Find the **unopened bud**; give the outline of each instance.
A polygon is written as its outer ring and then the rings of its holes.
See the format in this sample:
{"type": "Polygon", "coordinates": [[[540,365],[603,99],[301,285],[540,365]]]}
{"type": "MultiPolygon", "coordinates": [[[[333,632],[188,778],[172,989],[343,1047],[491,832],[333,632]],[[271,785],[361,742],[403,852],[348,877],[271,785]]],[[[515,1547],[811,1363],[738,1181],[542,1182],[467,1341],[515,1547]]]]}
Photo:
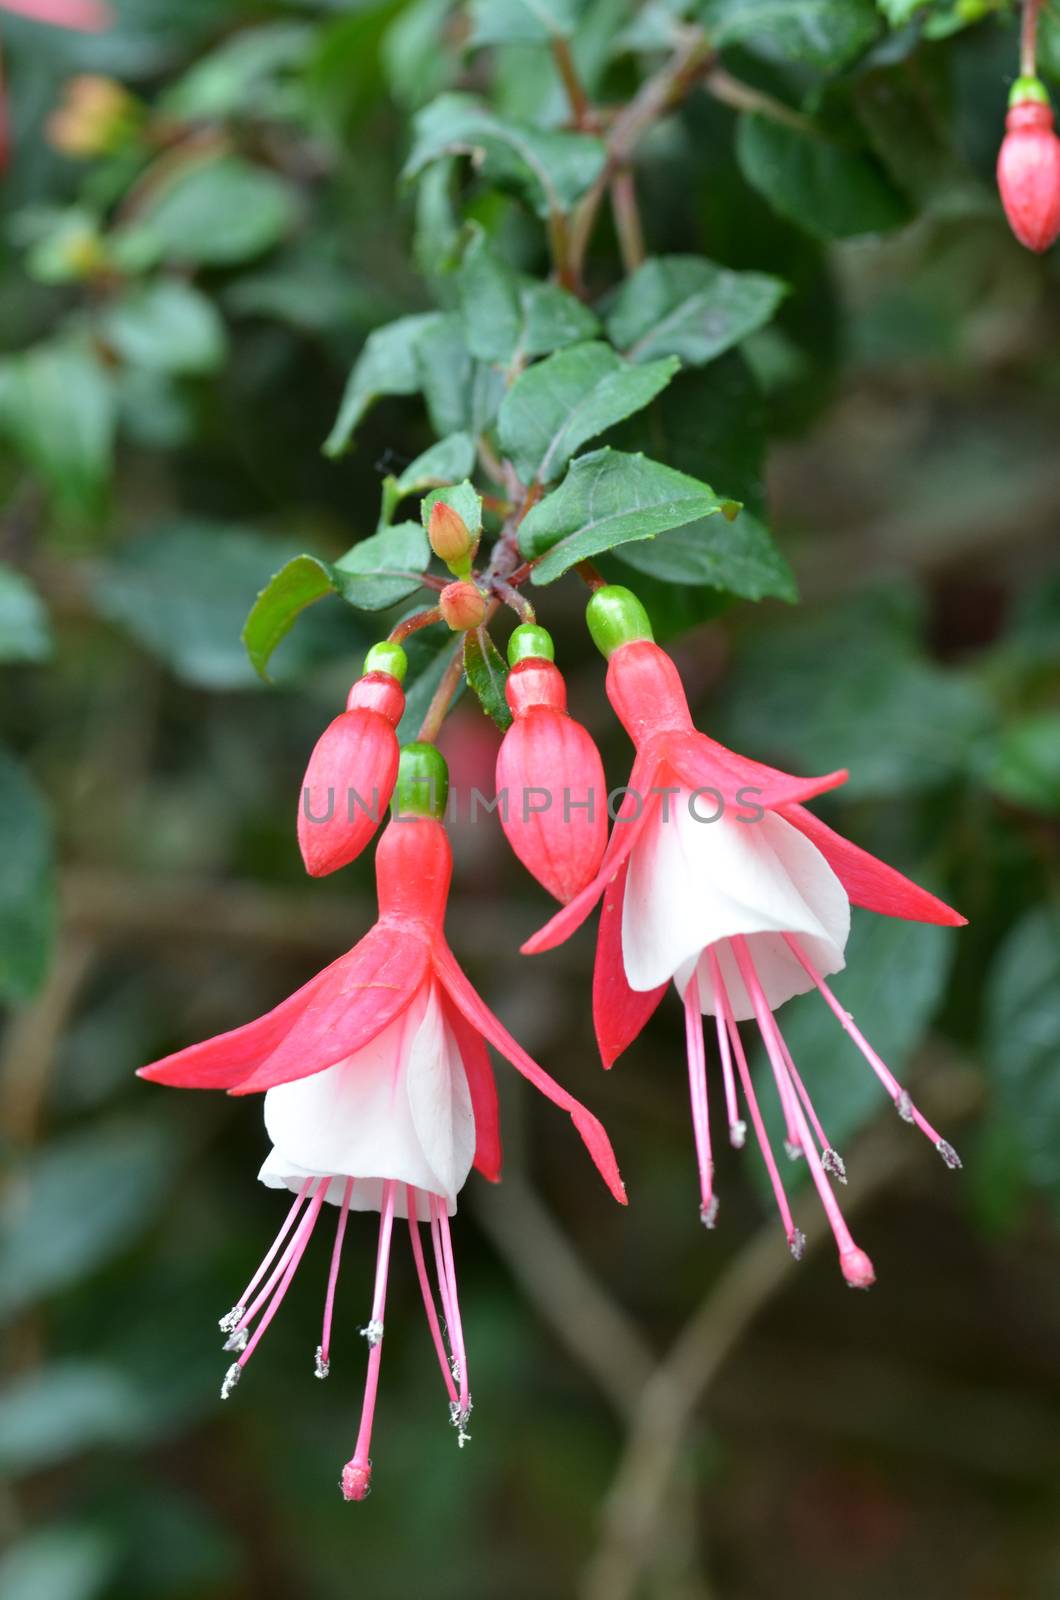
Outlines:
{"type": "Polygon", "coordinates": [[[474,543],[468,527],[461,516],[451,505],[440,499],[431,508],[428,526],[428,537],[432,549],[441,561],[454,572],[464,575],[470,570],[470,558],[474,543]]]}
{"type": "Polygon", "coordinates": [[[46,124],[49,142],[62,153],[76,157],[89,157],[105,153],[119,147],[140,119],[139,103],[116,81],[100,75],[81,74],[73,77],[66,83],[62,103],[50,116],[46,124]]]}
{"type": "Polygon", "coordinates": [[[444,620],[453,631],[465,632],[481,625],[485,617],[485,599],[480,590],[471,582],[463,581],[450,584],[441,593],[439,600],[439,609],[444,620]]]}

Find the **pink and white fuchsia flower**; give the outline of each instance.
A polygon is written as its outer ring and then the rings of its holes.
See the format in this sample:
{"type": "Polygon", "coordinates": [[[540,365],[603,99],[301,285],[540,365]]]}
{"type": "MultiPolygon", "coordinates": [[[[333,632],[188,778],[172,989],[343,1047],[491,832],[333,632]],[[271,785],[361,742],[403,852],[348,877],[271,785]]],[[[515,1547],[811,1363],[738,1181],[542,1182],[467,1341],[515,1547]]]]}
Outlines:
{"type": "Polygon", "coordinates": [[[388,1271],[394,1220],[407,1220],[412,1256],[459,1443],[466,1442],[471,1398],[449,1221],[472,1165],[493,1182],[499,1178],[501,1162],[497,1100],[487,1043],[497,1049],[544,1095],[569,1113],[611,1193],[624,1205],[626,1197],[610,1142],[599,1121],[527,1055],[480,999],[448,948],[443,927],[452,863],[443,823],[448,781],[444,760],[432,745],[411,745],[401,753],[395,812],[376,853],[379,920],[358,944],[266,1016],[140,1069],[144,1078],[178,1087],[226,1090],[238,1096],[265,1090],[265,1124],[273,1146],[258,1175],[263,1183],[295,1194],[282,1229],[236,1303],[219,1322],[234,1360],[225,1376],[221,1397],[229,1397],[287,1292],[326,1202],[338,1211],[316,1366],[317,1377],[329,1375],[333,1311],[342,1248],[350,1210],[380,1212],[374,1296],[362,1333],[369,1344],[367,1376],[356,1447],[341,1476],[346,1499],[364,1499],[371,1481],[370,1445],[383,1342],[388,1271]],[[441,1310],[436,1307],[420,1227],[428,1230],[441,1310]]]}
{"type": "Polygon", "coordinates": [[[692,1115],[698,1161],[702,1221],[713,1228],[718,1206],[714,1185],[702,1015],[713,1016],[731,1144],[742,1146],[747,1129],[739,1109],[738,1083],[769,1174],[792,1254],[801,1257],[804,1241],[794,1222],[760,1111],[738,1024],[754,1019],[767,1054],[782,1107],[789,1155],[804,1156],[832,1227],[846,1283],[865,1289],[875,1280],[872,1263],[850,1235],[828,1180],[847,1181],[843,1163],[829,1142],[773,1013],[791,997],[816,988],[884,1085],[903,1119],[922,1128],[950,1168],[961,1165],[955,1151],[926,1120],[830,989],[826,978],[844,968],[851,903],[891,916],[956,926],[966,920],[933,896],[837,834],[806,810],[803,802],[845,781],[845,771],[810,780],[793,777],[735,754],[695,730],[675,665],[652,641],[648,617],[630,591],[610,585],[595,593],[588,610],[590,630],[608,660],[607,695],[637,749],[633,772],[599,871],[594,880],[523,947],[528,954],[553,948],[568,937],[603,897],[594,979],[594,1019],[602,1060],[608,1067],[639,1034],[672,980],[684,1006],[692,1115]]]}

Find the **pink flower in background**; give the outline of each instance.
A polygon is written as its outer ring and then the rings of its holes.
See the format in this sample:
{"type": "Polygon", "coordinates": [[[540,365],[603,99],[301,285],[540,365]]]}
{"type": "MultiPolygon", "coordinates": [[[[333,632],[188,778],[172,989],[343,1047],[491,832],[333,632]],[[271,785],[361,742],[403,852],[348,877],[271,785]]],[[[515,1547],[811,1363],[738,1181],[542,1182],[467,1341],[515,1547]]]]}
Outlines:
{"type": "Polygon", "coordinates": [[[225,1089],[237,1096],[265,1090],[265,1125],[273,1146],[258,1175],[265,1185],[292,1190],[295,1199],[278,1236],[233,1308],[221,1320],[227,1350],[238,1356],[226,1372],[221,1397],[229,1396],[286,1294],[325,1202],[339,1209],[315,1372],[325,1378],[330,1368],[332,1317],[342,1247],[350,1209],[380,1212],[375,1286],[369,1317],[361,1330],[369,1345],[368,1370],[356,1447],[341,1476],[346,1499],[362,1500],[371,1486],[370,1444],[382,1350],[388,1269],[395,1219],[407,1219],[412,1255],[458,1438],[466,1442],[471,1400],[449,1220],[472,1165],[495,1182],[501,1166],[497,1097],[486,1043],[491,1044],[549,1099],[568,1112],[614,1197],[625,1204],[625,1194],[610,1143],[599,1121],[529,1058],[482,1001],[447,948],[443,925],[451,873],[451,852],[442,822],[448,784],[444,760],[432,746],[414,744],[402,752],[397,788],[400,812],[387,827],[376,854],[379,919],[362,941],[269,1014],[141,1069],[141,1076],[176,1087],[225,1089]],[[438,1315],[420,1230],[428,1229],[442,1316],[438,1315]]]}
{"type": "Polygon", "coordinates": [[[53,26],[88,32],[102,31],[113,23],[113,11],[99,0],[0,0],[0,9],[18,15],[53,26]]]}
{"type": "Polygon", "coordinates": [[[922,1128],[951,1168],[960,1164],[955,1151],[923,1117],[830,990],[825,978],[843,969],[852,902],[886,915],[953,926],[966,920],[939,900],[832,831],[805,809],[802,802],[844,781],[845,772],[803,780],[738,756],[695,730],[675,665],[651,640],[647,617],[630,591],[608,586],[593,596],[588,615],[595,639],[609,659],[606,693],[637,749],[629,788],[598,874],[586,888],[523,947],[528,954],[550,949],[567,939],[603,897],[594,979],[594,1020],[604,1066],[609,1066],[639,1034],[672,980],[684,1006],[692,1115],[698,1159],[702,1220],[712,1228],[716,1213],[702,1015],[714,1017],[731,1143],[742,1146],[747,1128],[739,1112],[738,1079],[793,1253],[801,1256],[803,1240],[794,1223],[759,1108],[737,1023],[753,1019],[764,1045],[783,1110],[789,1155],[804,1156],[832,1227],[844,1276],[851,1286],[868,1288],[874,1277],[871,1262],[850,1235],[828,1180],[846,1181],[843,1163],[830,1144],[773,1014],[790,997],[816,988],[890,1093],[901,1116],[922,1128]]]}

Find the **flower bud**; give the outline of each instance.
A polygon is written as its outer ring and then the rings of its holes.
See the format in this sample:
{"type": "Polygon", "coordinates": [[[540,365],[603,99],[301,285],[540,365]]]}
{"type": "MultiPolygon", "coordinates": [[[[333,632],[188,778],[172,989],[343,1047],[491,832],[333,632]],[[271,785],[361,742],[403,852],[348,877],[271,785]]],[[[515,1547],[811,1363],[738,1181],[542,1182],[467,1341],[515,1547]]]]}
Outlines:
{"type": "Polygon", "coordinates": [[[1039,252],[1049,249],[1060,233],[1060,141],[1053,129],[1053,115],[1045,89],[1036,79],[1020,78],[1013,87],[1006,119],[1006,133],[1000,149],[997,166],[998,186],[1007,218],[1014,234],[1026,248],[1039,252]]]}
{"type": "Polygon", "coordinates": [[[401,647],[388,642],[369,651],[364,675],[350,690],[345,711],[335,718],[319,739],[310,758],[302,785],[297,823],[298,841],[307,872],[321,877],[353,861],[369,842],[391,799],[398,771],[399,749],[395,731],[406,704],[399,680],[404,674],[407,659],[401,647]]]}
{"type": "Polygon", "coordinates": [[[62,103],[49,117],[46,126],[49,141],[56,150],[73,157],[90,157],[106,153],[119,147],[138,122],[141,111],[137,101],[116,81],[100,75],[80,74],[69,79],[65,86],[62,103]]]}
{"type": "Polygon", "coordinates": [[[440,499],[434,503],[429,517],[428,536],[431,548],[441,561],[455,573],[465,577],[470,569],[470,559],[474,544],[471,534],[460,514],[446,502],[440,499]]]}
{"type": "Polygon", "coordinates": [[[465,581],[451,583],[441,593],[439,600],[439,609],[444,620],[453,631],[463,632],[480,626],[485,618],[485,598],[475,584],[465,581]]]}
{"type": "Polygon", "coordinates": [[[563,904],[569,901],[596,875],[607,841],[607,790],[601,757],[589,732],[566,713],[566,687],[560,671],[544,654],[517,659],[506,683],[506,695],[514,720],[503,739],[497,759],[496,784],[503,830],[515,854],[531,874],[563,904]]]}

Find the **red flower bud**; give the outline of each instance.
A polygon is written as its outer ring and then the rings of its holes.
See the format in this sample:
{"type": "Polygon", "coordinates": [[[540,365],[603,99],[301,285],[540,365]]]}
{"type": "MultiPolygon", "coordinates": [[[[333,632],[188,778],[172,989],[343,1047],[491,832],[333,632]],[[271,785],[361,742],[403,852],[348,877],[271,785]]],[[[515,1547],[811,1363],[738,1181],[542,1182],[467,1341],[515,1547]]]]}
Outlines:
{"type": "Polygon", "coordinates": [[[428,537],[433,552],[448,566],[455,569],[465,569],[473,546],[472,537],[463,519],[455,509],[443,500],[437,500],[431,510],[428,526],[428,537]]]}
{"type": "Polygon", "coordinates": [[[1006,119],[1006,134],[999,152],[997,174],[1000,195],[1012,231],[1024,246],[1036,252],[1047,250],[1060,234],[1060,141],[1053,129],[1053,112],[1048,104],[1036,98],[1018,101],[1010,107],[1006,119]]]}
{"type": "Polygon", "coordinates": [[[353,861],[370,841],[390,801],[398,771],[399,747],[395,730],[404,710],[404,695],[398,679],[385,671],[369,671],[351,688],[346,710],[333,720],[315,745],[303,780],[297,822],[298,841],[307,871],[314,876],[323,876],[353,861]]]}
{"type": "Polygon", "coordinates": [[[442,617],[452,630],[462,632],[481,626],[485,616],[485,600],[480,590],[472,582],[456,582],[447,586],[440,594],[439,607],[442,617]]]}
{"type": "Polygon", "coordinates": [[[496,782],[498,795],[506,795],[499,808],[505,835],[522,864],[554,896],[565,905],[594,877],[607,842],[607,789],[601,757],[589,732],[566,713],[566,689],[561,673],[550,661],[534,657],[518,661],[507,678],[506,695],[515,720],[504,737],[497,759],[496,782]]]}

